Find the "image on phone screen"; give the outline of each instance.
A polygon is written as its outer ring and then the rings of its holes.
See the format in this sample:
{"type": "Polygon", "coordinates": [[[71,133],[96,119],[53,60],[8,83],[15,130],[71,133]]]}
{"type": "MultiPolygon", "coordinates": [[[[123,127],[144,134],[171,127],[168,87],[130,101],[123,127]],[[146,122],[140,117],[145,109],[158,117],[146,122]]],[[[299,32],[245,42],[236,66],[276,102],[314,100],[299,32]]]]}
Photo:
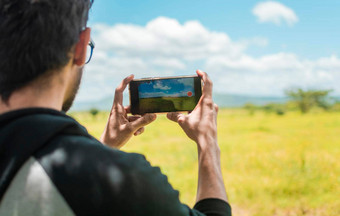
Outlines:
{"type": "Polygon", "coordinates": [[[133,81],[130,84],[130,94],[132,110],[139,114],[146,113],[166,112],[183,111],[190,111],[194,109],[201,95],[201,90],[200,79],[197,77],[179,77],[177,78],[170,78],[145,80],[133,81]]]}

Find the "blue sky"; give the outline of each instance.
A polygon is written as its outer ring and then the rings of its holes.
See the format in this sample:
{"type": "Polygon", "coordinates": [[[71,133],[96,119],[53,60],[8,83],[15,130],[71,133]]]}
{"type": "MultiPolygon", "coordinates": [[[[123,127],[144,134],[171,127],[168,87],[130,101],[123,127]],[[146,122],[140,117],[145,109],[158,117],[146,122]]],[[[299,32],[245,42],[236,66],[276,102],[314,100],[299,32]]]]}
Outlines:
{"type": "Polygon", "coordinates": [[[113,95],[113,90],[119,83],[121,79],[130,74],[135,74],[137,78],[159,76],[193,75],[196,69],[201,69],[208,72],[214,82],[214,91],[221,93],[268,96],[283,96],[286,89],[297,87],[308,89],[333,89],[335,94],[340,95],[340,86],[338,82],[340,78],[340,26],[340,1],[335,0],[263,1],[250,0],[242,1],[220,0],[203,1],[181,0],[164,1],[148,0],[96,0],[90,14],[89,25],[92,29],[92,37],[96,43],[96,47],[92,61],[85,69],[86,70],[78,99],[79,101],[96,100],[113,95]]]}
{"type": "Polygon", "coordinates": [[[334,0],[301,0],[279,1],[288,7],[292,8],[299,17],[299,22],[292,27],[286,25],[278,26],[270,24],[259,24],[251,11],[257,3],[262,1],[246,0],[239,1],[225,0],[213,0],[209,1],[203,0],[174,0],[170,1],[148,0],[119,0],[96,0],[91,13],[90,25],[96,23],[105,23],[110,25],[120,23],[130,23],[140,25],[144,25],[156,17],[163,16],[177,19],[180,23],[190,20],[198,20],[209,29],[214,31],[227,32],[230,37],[234,39],[239,39],[251,37],[266,37],[270,42],[266,49],[256,49],[249,51],[255,55],[260,55],[282,51],[282,50],[292,52],[312,59],[333,54],[340,55],[340,1],[334,0]]]}
{"type": "Polygon", "coordinates": [[[139,86],[138,88],[139,92],[139,97],[142,98],[164,97],[187,97],[189,92],[191,93],[191,97],[195,95],[194,84],[194,79],[192,78],[188,78],[184,80],[174,79],[172,79],[156,80],[148,82],[142,82],[139,86]]]}

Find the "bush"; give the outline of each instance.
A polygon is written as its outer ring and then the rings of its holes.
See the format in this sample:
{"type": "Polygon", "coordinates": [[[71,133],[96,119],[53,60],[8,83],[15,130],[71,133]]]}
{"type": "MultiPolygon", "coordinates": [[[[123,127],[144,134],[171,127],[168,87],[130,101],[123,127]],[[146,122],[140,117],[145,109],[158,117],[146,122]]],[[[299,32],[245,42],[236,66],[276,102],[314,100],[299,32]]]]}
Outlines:
{"type": "Polygon", "coordinates": [[[99,110],[95,108],[93,108],[89,110],[89,112],[93,117],[97,117],[96,116],[99,112],[99,110]]]}
{"type": "Polygon", "coordinates": [[[284,115],[285,115],[285,110],[283,109],[277,109],[276,112],[276,114],[281,116],[284,115]]]}
{"type": "Polygon", "coordinates": [[[332,107],[331,108],[332,111],[340,112],[340,101],[339,101],[335,103],[334,103],[332,107]]]}
{"type": "Polygon", "coordinates": [[[247,103],[242,107],[248,111],[249,115],[254,115],[255,113],[256,108],[257,108],[254,104],[250,103],[247,103]]]}
{"type": "Polygon", "coordinates": [[[276,113],[278,115],[284,115],[286,112],[286,106],[283,104],[269,103],[271,104],[268,104],[262,107],[263,110],[267,113],[276,113]]]}

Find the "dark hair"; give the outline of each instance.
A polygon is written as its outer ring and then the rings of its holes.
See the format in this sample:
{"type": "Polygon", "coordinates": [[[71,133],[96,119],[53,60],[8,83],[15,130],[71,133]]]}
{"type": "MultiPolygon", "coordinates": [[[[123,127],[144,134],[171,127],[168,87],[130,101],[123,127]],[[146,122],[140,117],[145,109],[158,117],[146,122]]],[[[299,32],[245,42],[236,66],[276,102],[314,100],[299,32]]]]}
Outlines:
{"type": "Polygon", "coordinates": [[[86,25],[88,17],[89,10],[94,0],[0,0],[0,95],[3,101],[7,101],[12,93],[16,90],[26,85],[46,73],[60,69],[68,63],[71,49],[78,41],[80,33],[86,25]]]}

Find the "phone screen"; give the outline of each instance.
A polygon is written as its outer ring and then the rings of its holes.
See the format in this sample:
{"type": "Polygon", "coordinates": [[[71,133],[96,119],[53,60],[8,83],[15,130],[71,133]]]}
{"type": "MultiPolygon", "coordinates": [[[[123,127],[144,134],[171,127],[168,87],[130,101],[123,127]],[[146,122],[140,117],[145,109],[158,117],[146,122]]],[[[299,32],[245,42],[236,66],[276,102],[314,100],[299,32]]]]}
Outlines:
{"type": "Polygon", "coordinates": [[[130,92],[131,110],[133,114],[155,113],[164,112],[187,111],[192,111],[195,107],[201,96],[201,81],[199,77],[195,76],[189,77],[158,78],[135,80],[131,81],[130,86],[130,92]]]}

